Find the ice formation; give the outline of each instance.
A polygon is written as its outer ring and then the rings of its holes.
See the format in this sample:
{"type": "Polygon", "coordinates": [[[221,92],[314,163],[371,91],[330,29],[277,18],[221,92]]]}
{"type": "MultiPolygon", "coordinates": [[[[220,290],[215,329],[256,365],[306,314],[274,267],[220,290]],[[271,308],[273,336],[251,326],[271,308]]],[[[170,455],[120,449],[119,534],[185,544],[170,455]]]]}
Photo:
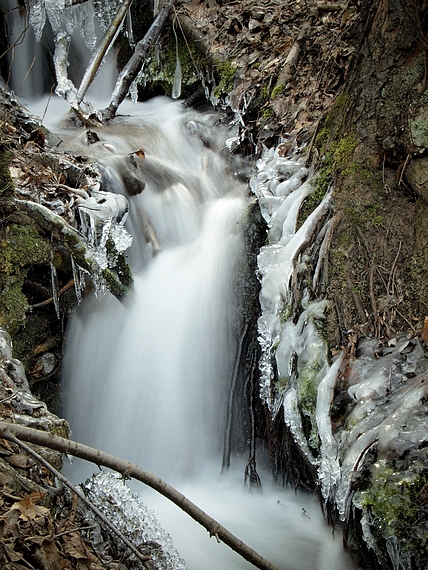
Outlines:
{"type": "MultiPolygon", "coordinates": [[[[105,472],[101,472],[88,479],[83,486],[85,492],[90,500],[118,529],[124,535],[144,554],[150,554],[157,570],[185,570],[186,566],[185,562],[174,547],[171,537],[161,526],[153,512],[147,508],[139,496],[131,492],[120,475],[105,472]]],[[[111,539],[116,542],[117,548],[126,561],[126,568],[131,569],[141,567],[141,563],[136,560],[135,555],[126,550],[124,545],[113,535],[111,539]]],[[[91,535],[96,550],[102,549],[102,539],[100,533],[96,531],[91,535]]]]}
{"type": "Polygon", "coordinates": [[[79,31],[87,46],[91,50],[95,49],[97,42],[97,37],[94,23],[95,19],[101,31],[104,32],[108,27],[117,9],[117,0],[89,0],[85,2],[74,3],[69,0],[29,0],[29,5],[30,23],[33,27],[37,41],[41,40],[46,22],[48,20],[55,34],[62,31],[71,37],[76,29],[79,31]]]}
{"type": "MultiPolygon", "coordinates": [[[[258,272],[261,283],[260,299],[262,314],[258,322],[259,340],[262,350],[260,365],[261,375],[261,397],[268,405],[273,414],[277,413],[288,390],[296,389],[297,368],[304,362],[318,369],[320,377],[326,366],[325,344],[320,335],[316,323],[323,318],[323,313],[327,305],[325,301],[309,302],[310,292],[305,290],[300,311],[301,315],[296,322],[290,318],[293,308],[292,281],[294,276],[305,271],[307,267],[307,260],[303,255],[304,249],[312,242],[315,225],[328,213],[330,197],[329,193],[298,230],[297,220],[301,205],[307,196],[314,190],[313,177],[303,181],[310,174],[303,162],[295,157],[288,158],[280,156],[281,147],[265,152],[257,164],[258,174],[250,180],[250,187],[258,198],[262,214],[268,226],[268,245],[261,248],[258,258],[258,272]]],[[[299,422],[296,417],[293,423],[296,429],[299,422]]],[[[286,422],[292,422],[290,417],[286,418],[286,422]]]]}
{"type": "Polygon", "coordinates": [[[262,351],[260,363],[262,397],[274,417],[283,406],[285,420],[298,446],[317,471],[319,486],[325,501],[336,507],[341,520],[349,521],[355,508],[361,511],[361,533],[368,546],[383,560],[378,541],[384,540],[394,570],[410,569],[424,550],[427,536],[425,508],[418,497],[426,488],[425,451],[428,441],[428,365],[425,349],[418,339],[403,334],[383,345],[373,338],[359,341],[357,358],[351,357],[343,350],[330,362],[327,344],[321,331],[325,312],[330,304],[321,296],[320,279],[335,219],[325,220],[330,198],[328,194],[297,231],[296,222],[301,204],[312,190],[313,180],[302,162],[294,157],[280,157],[281,146],[266,152],[258,163],[258,172],[250,184],[259,201],[261,212],[268,226],[268,244],[261,248],[258,258],[258,271],[261,284],[260,299],[262,314],[258,322],[259,340],[262,351]],[[336,396],[347,392],[347,415],[340,425],[332,425],[332,405],[336,396]],[[404,522],[412,520],[413,532],[404,522]]]}

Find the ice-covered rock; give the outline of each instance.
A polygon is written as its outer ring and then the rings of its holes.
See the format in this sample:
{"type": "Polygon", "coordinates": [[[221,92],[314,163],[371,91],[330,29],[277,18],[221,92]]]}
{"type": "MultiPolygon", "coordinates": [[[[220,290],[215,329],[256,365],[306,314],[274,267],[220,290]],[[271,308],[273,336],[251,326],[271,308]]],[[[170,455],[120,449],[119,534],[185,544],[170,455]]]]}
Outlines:
{"type": "MultiPolygon", "coordinates": [[[[161,570],[185,570],[186,564],[174,547],[171,536],[162,528],[153,511],[147,508],[139,495],[131,492],[120,475],[104,472],[92,476],[84,483],[83,488],[90,501],[98,508],[135,547],[145,554],[149,554],[156,569],[161,570]]],[[[110,540],[116,542],[118,550],[126,561],[126,567],[130,570],[139,568],[142,566],[117,537],[113,535],[110,540]]],[[[100,548],[101,537],[97,533],[93,533],[94,546],[96,550],[100,548]]]]}

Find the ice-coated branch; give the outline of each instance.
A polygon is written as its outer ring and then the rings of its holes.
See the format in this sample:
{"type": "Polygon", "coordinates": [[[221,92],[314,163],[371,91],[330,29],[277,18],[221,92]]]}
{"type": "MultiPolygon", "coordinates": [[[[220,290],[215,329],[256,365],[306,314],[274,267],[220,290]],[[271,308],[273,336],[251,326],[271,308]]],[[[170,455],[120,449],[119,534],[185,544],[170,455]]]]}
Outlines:
{"type": "Polygon", "coordinates": [[[70,44],[70,39],[65,32],[60,31],[55,38],[55,43],[54,64],[57,84],[56,93],[67,101],[73,109],[78,108],[79,106],[78,96],[76,88],[73,83],[68,77],[67,69],[68,65],[68,55],[70,44]]]}
{"type": "Polygon", "coordinates": [[[118,78],[111,97],[109,106],[103,112],[103,119],[107,121],[114,117],[119,106],[125,98],[132,83],[137,76],[143,65],[149,51],[155,43],[162,29],[168,18],[171,8],[180,0],[167,0],[163,6],[143,39],[139,41],[133,54],[121,72],[118,78]]]}
{"type": "Polygon", "coordinates": [[[85,94],[94,79],[106,53],[112,42],[133,0],[124,0],[120,5],[110,25],[90,61],[83,77],[77,93],[77,100],[79,104],[82,101],[85,94]]]}
{"type": "Polygon", "coordinates": [[[197,522],[207,529],[210,534],[222,541],[246,560],[261,570],[279,570],[279,569],[241,541],[224,527],[198,507],[172,486],[151,473],[136,465],[104,452],[70,440],[57,436],[52,433],[5,422],[0,422],[0,437],[11,441],[15,438],[71,455],[114,470],[126,477],[132,477],[154,489],[171,501],[193,518],[197,522]]]}
{"type": "Polygon", "coordinates": [[[126,289],[111,271],[107,270],[102,271],[96,259],[94,250],[89,246],[82,235],[62,218],[44,206],[33,201],[15,199],[15,204],[19,209],[27,214],[41,226],[46,229],[52,232],[70,252],[71,256],[78,265],[89,272],[92,275],[102,274],[106,281],[107,286],[113,295],[120,299],[126,294],[126,289]]]}

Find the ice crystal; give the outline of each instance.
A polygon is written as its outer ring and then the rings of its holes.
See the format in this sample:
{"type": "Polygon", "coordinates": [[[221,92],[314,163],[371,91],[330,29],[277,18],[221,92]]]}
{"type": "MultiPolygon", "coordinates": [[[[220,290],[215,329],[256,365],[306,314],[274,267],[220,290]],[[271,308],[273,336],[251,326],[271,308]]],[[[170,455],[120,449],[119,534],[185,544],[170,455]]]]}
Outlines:
{"type": "Polygon", "coordinates": [[[62,31],[71,36],[75,30],[79,31],[85,43],[89,49],[94,50],[97,43],[97,36],[95,26],[95,19],[102,33],[107,30],[115,14],[119,4],[117,0],[89,0],[85,2],[78,2],[74,3],[69,0],[29,0],[29,20],[34,29],[35,34],[37,41],[41,41],[46,20],[49,22],[55,34],[62,31]]]}
{"type": "MultiPolygon", "coordinates": [[[[153,511],[147,508],[140,497],[129,489],[119,475],[102,472],[87,480],[83,487],[90,501],[117,527],[120,532],[126,536],[131,543],[142,552],[150,554],[154,565],[158,570],[185,570],[186,564],[174,547],[171,536],[162,528],[153,511]]],[[[117,542],[118,551],[127,558],[125,566],[129,569],[140,568],[140,563],[136,560],[135,555],[129,553],[116,537],[112,535],[112,540],[117,542]]]]}

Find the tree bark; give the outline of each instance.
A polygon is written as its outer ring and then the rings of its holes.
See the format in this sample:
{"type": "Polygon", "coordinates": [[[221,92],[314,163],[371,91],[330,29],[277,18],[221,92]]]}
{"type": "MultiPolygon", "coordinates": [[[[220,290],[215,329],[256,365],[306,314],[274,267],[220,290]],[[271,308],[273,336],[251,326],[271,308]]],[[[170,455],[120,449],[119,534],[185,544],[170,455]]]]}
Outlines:
{"type": "Polygon", "coordinates": [[[125,477],[132,477],[149,486],[167,498],[188,514],[197,522],[207,529],[211,535],[222,541],[246,560],[261,570],[278,570],[278,568],[265,559],[231,533],[219,523],[208,515],[173,487],[158,477],[138,466],[117,457],[79,443],[56,436],[51,433],[0,421],[0,437],[12,441],[16,438],[41,446],[46,447],[87,460],[99,466],[104,466],[119,472],[125,477]]]}
{"type": "Polygon", "coordinates": [[[112,94],[109,106],[103,112],[103,119],[107,121],[114,117],[119,106],[126,96],[130,86],[140,71],[143,65],[149,51],[154,45],[162,29],[168,18],[171,9],[179,0],[167,0],[158,14],[149,30],[142,40],[138,43],[133,54],[119,76],[112,94]]]}

